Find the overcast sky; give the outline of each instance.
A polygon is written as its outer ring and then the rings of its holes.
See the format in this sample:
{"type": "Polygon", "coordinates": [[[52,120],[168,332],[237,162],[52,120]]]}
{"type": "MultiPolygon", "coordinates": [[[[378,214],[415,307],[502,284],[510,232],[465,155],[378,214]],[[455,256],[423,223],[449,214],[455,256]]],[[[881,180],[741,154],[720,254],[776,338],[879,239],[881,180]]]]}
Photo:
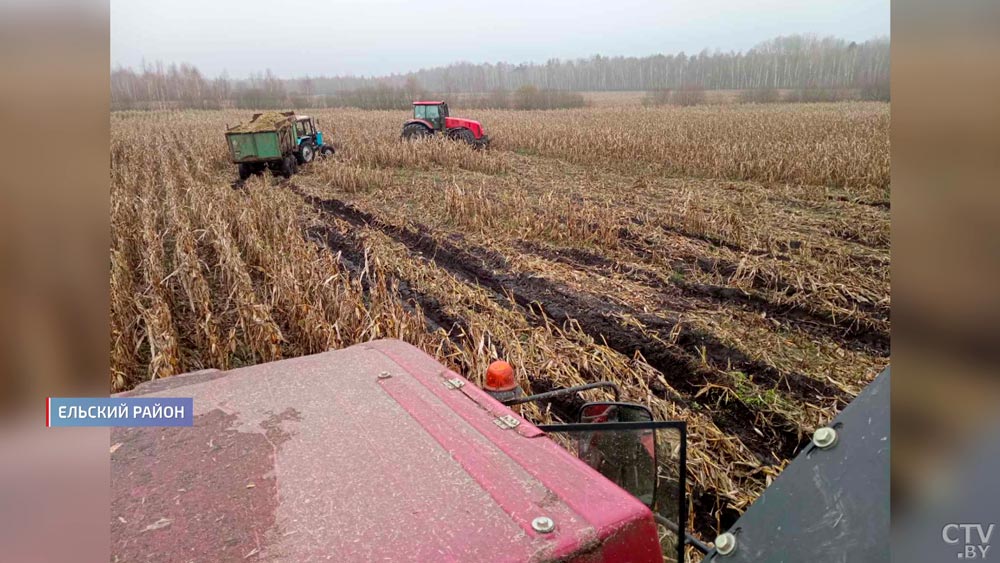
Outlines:
{"type": "Polygon", "coordinates": [[[374,75],[408,71],[460,61],[483,62],[542,62],[551,58],[578,58],[594,54],[642,56],[657,53],[698,52],[703,49],[744,50],[765,39],[802,32],[861,41],[890,34],[890,0],[530,0],[422,0],[314,0],[310,2],[270,0],[111,0],[111,64],[138,67],[143,61],[190,62],[211,77],[225,71],[234,79],[269,68],[280,77],[347,74],[374,75]]]}

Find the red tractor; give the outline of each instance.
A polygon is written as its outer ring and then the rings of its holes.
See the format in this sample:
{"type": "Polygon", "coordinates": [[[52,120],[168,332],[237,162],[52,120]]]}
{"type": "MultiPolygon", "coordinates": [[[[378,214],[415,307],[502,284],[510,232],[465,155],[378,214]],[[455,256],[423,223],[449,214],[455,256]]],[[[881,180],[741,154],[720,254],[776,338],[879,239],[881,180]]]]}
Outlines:
{"type": "Polygon", "coordinates": [[[477,121],[450,116],[447,103],[440,101],[414,101],[413,106],[413,118],[404,124],[401,137],[406,140],[431,136],[436,133],[443,133],[452,139],[462,141],[476,148],[483,148],[488,147],[490,140],[484,132],[482,125],[477,121]]]}

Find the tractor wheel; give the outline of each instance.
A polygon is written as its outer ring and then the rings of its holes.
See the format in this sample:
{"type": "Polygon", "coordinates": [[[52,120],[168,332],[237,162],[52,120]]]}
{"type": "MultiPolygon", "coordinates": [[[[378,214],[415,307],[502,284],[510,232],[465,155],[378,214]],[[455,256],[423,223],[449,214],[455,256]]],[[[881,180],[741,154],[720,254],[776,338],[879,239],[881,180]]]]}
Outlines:
{"type": "Polygon", "coordinates": [[[335,149],[330,145],[323,145],[320,149],[319,153],[321,158],[327,158],[333,156],[335,153],[335,149]]]}
{"type": "Polygon", "coordinates": [[[254,170],[250,164],[240,163],[238,166],[238,173],[240,181],[244,181],[250,177],[254,172],[254,170]]]}
{"type": "Polygon", "coordinates": [[[310,163],[313,159],[315,154],[311,143],[303,142],[299,149],[298,153],[296,154],[296,158],[299,164],[303,164],[310,163]]]}
{"type": "Polygon", "coordinates": [[[451,134],[452,139],[462,141],[469,145],[474,145],[476,141],[473,133],[471,130],[464,128],[455,131],[451,134]]]}
{"type": "Polygon", "coordinates": [[[426,126],[418,123],[412,123],[404,126],[402,133],[402,138],[408,140],[421,138],[430,136],[432,133],[426,126]]]}
{"type": "Polygon", "coordinates": [[[296,161],[294,156],[290,155],[287,155],[282,159],[280,171],[280,174],[286,178],[290,178],[294,174],[296,165],[296,161]]]}

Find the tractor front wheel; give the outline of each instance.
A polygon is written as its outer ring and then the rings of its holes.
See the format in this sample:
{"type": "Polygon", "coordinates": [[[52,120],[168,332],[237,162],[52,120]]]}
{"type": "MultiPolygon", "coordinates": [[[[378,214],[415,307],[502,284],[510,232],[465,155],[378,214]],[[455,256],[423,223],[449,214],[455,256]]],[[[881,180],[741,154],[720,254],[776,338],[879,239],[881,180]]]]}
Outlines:
{"type": "Polygon", "coordinates": [[[323,145],[320,149],[319,153],[321,158],[327,158],[332,156],[335,154],[335,150],[332,146],[328,145],[323,145]]]}
{"type": "Polygon", "coordinates": [[[476,141],[474,135],[472,131],[468,129],[463,128],[455,131],[451,134],[452,139],[464,142],[469,145],[474,145],[476,141]]]}
{"type": "Polygon", "coordinates": [[[407,140],[423,138],[431,135],[432,133],[426,126],[418,123],[412,123],[404,126],[402,133],[402,138],[407,140]]]}
{"type": "Polygon", "coordinates": [[[296,156],[297,160],[299,164],[303,164],[310,163],[314,158],[315,153],[312,145],[304,141],[300,146],[299,151],[296,156]]]}

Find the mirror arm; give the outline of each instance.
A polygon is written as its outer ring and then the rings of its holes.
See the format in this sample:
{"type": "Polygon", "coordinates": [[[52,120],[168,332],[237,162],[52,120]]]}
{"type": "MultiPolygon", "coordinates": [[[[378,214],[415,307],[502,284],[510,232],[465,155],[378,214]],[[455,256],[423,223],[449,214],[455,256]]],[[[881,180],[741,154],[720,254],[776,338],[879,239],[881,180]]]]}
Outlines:
{"type": "MultiPolygon", "coordinates": [[[[692,546],[697,550],[703,554],[707,554],[711,549],[705,544],[693,536],[689,533],[685,532],[685,543],[692,546]]],[[[678,529],[677,525],[668,519],[659,514],[653,513],[656,522],[662,525],[672,532],[676,534],[678,529]]]]}
{"type": "Polygon", "coordinates": [[[511,406],[535,401],[548,399],[559,396],[597,388],[608,387],[612,388],[614,395],[614,400],[618,402],[621,390],[619,386],[612,382],[598,382],[561,389],[517,398],[502,402],[506,406],[511,406]]]}

